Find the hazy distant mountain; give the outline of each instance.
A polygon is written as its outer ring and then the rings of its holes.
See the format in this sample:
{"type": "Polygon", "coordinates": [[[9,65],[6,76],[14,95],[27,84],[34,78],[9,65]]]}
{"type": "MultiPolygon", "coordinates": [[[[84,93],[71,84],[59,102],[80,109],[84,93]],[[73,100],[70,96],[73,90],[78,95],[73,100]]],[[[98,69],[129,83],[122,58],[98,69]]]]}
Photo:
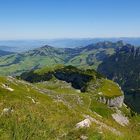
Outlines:
{"type": "Polygon", "coordinates": [[[116,47],[120,47],[124,45],[122,41],[114,43],[107,41],[104,42],[99,42],[94,44],[88,45],[84,47],[74,48],[58,48],[52,47],[48,45],[43,46],[43,47],[28,51],[27,52],[14,54],[6,57],[2,57],[0,60],[0,65],[1,69],[0,70],[0,74],[9,75],[14,74],[21,73],[25,71],[29,70],[48,65],[49,66],[57,64],[61,64],[72,65],[83,68],[85,67],[88,68],[88,67],[96,69],[100,63],[102,63],[103,60],[113,54],[116,47]]]}
{"type": "Polygon", "coordinates": [[[85,46],[94,42],[93,39],[48,39],[44,40],[20,40],[16,41],[18,40],[10,41],[0,41],[0,49],[7,51],[23,52],[24,51],[32,50],[36,48],[39,48],[41,46],[45,46],[47,44],[51,46],[54,46],[60,48],[69,48],[78,47],[85,46]]]}
{"type": "Polygon", "coordinates": [[[99,42],[108,41],[116,42],[120,40],[123,40],[124,42],[132,44],[136,46],[140,46],[140,38],[83,38],[79,39],[73,38],[71,39],[55,39],[33,40],[22,40],[4,41],[0,41],[0,50],[16,52],[21,52],[31,50],[47,44],[51,46],[62,48],[67,48],[82,47],[87,46],[87,45],[99,42]]]}

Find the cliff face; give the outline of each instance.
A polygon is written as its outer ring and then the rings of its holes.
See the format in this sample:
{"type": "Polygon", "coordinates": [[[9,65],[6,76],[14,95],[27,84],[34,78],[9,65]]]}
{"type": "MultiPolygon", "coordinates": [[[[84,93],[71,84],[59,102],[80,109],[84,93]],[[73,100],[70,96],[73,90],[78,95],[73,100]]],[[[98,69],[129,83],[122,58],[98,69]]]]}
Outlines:
{"type": "Polygon", "coordinates": [[[139,89],[140,81],[140,61],[140,48],[135,48],[135,47],[128,44],[128,45],[116,49],[116,53],[111,56],[105,60],[104,61],[104,62],[100,64],[98,68],[98,72],[102,73],[110,79],[114,80],[116,82],[121,86],[124,91],[130,92],[132,89],[137,90],[139,89]]]}
{"type": "Polygon", "coordinates": [[[118,108],[122,107],[122,106],[124,102],[124,95],[120,96],[112,98],[106,98],[105,96],[99,97],[99,101],[103,103],[108,105],[110,107],[120,107],[118,108]]]}
{"type": "Polygon", "coordinates": [[[139,108],[140,104],[139,99],[140,101],[140,97],[138,96],[140,92],[140,47],[137,47],[137,48],[131,45],[128,44],[122,47],[118,48],[117,47],[116,53],[111,56],[102,63],[100,64],[97,71],[107,76],[107,78],[111,79],[119,84],[122,88],[125,94],[125,103],[135,111],[140,113],[140,109],[139,108]]]}

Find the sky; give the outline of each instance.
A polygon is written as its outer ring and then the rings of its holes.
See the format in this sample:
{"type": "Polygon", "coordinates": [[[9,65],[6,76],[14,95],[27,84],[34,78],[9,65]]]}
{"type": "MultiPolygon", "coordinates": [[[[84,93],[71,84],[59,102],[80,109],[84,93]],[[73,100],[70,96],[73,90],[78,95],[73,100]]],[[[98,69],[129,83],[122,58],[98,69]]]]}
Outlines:
{"type": "Polygon", "coordinates": [[[105,37],[140,37],[140,0],[0,0],[0,40],[33,39],[71,38],[84,38],[105,37]]]}

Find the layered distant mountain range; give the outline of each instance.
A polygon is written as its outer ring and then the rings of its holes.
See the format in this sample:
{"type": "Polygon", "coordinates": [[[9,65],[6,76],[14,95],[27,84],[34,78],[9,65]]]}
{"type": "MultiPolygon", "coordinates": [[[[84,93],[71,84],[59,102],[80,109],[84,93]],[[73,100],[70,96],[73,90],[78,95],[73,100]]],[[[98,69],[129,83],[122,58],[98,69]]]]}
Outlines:
{"type": "Polygon", "coordinates": [[[102,61],[109,57],[110,56],[115,53],[115,50],[119,47],[123,47],[124,45],[125,44],[121,41],[114,43],[107,41],[105,42],[100,42],[93,44],[88,45],[84,47],[72,48],[58,48],[47,45],[44,46],[39,48],[21,53],[17,53],[10,55],[5,56],[0,58],[0,65],[1,69],[0,70],[0,74],[7,75],[19,74],[26,71],[44,66],[49,66],[58,64],[73,65],[78,67],[87,68],[92,68],[97,69],[98,65],[102,63],[102,61]]]}
{"type": "Polygon", "coordinates": [[[132,44],[136,46],[140,46],[140,38],[135,38],[121,37],[119,38],[72,38],[66,39],[68,38],[60,39],[49,39],[31,40],[0,40],[0,50],[15,52],[21,52],[35,49],[41,46],[45,46],[46,44],[50,46],[54,46],[58,48],[69,48],[82,47],[86,46],[90,44],[101,42],[107,41],[116,42],[120,40],[122,40],[126,43],[132,44]]]}
{"type": "Polygon", "coordinates": [[[139,103],[135,104],[136,103],[134,98],[138,96],[140,92],[140,48],[120,41],[114,43],[109,41],[103,41],[105,42],[100,42],[93,44],[87,45],[83,47],[69,48],[58,48],[47,45],[44,46],[39,48],[24,52],[12,54],[0,57],[0,74],[3,75],[19,75],[24,72],[25,72],[46,66],[58,65],[59,64],[68,65],[72,65],[78,67],[82,69],[95,69],[99,72],[104,75],[108,78],[113,80],[119,84],[128,96],[129,93],[130,98],[126,98],[126,102],[131,104],[134,109],[139,112],[140,112],[139,108],[140,104],[139,103]],[[133,98],[131,97],[133,94],[133,98]]]}

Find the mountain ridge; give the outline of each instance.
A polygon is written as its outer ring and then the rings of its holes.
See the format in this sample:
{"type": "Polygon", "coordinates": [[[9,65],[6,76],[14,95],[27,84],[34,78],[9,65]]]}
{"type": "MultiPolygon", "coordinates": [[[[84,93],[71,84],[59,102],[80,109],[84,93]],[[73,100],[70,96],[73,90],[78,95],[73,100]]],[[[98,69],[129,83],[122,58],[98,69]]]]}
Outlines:
{"type": "MultiPolygon", "coordinates": [[[[40,48],[34,50],[28,51],[24,53],[20,53],[13,55],[6,57],[1,57],[0,60],[0,66],[4,66],[1,68],[4,69],[0,71],[0,73],[5,72],[6,72],[7,69],[7,74],[12,73],[10,74],[15,74],[16,72],[16,70],[21,71],[29,70],[33,68],[34,67],[40,66],[41,67],[46,65],[46,64],[50,65],[59,64],[65,64],[67,63],[69,65],[74,64],[75,66],[78,65],[89,65],[86,63],[90,63],[90,66],[93,62],[95,58],[96,60],[96,54],[100,51],[101,53],[99,57],[101,57],[100,58],[102,62],[102,54],[104,58],[114,50],[114,48],[110,48],[106,49],[105,48],[100,46],[97,50],[96,45],[99,45],[97,44],[93,44],[95,45],[90,45],[90,50],[88,50],[89,46],[88,46],[81,48],[74,48],[76,49],[70,48],[56,48],[46,45],[40,48]],[[17,63],[13,63],[17,60],[18,58],[19,62],[17,63]],[[4,67],[5,63],[7,65],[4,67]],[[9,59],[7,58],[9,57],[9,59]]],[[[98,61],[97,59],[96,61],[98,61]]],[[[97,64],[98,66],[98,63],[97,64]]]]}
{"type": "Polygon", "coordinates": [[[133,38],[124,37],[121,37],[117,38],[71,38],[55,39],[49,39],[33,40],[6,40],[0,41],[0,48],[2,48],[2,50],[7,51],[20,52],[31,50],[32,50],[39,47],[40,46],[44,46],[46,44],[60,48],[73,48],[83,46],[83,47],[88,45],[91,44],[99,42],[107,41],[116,42],[120,40],[124,40],[122,41],[132,44],[136,46],[140,46],[140,38],[136,38],[132,37],[133,38]]]}

